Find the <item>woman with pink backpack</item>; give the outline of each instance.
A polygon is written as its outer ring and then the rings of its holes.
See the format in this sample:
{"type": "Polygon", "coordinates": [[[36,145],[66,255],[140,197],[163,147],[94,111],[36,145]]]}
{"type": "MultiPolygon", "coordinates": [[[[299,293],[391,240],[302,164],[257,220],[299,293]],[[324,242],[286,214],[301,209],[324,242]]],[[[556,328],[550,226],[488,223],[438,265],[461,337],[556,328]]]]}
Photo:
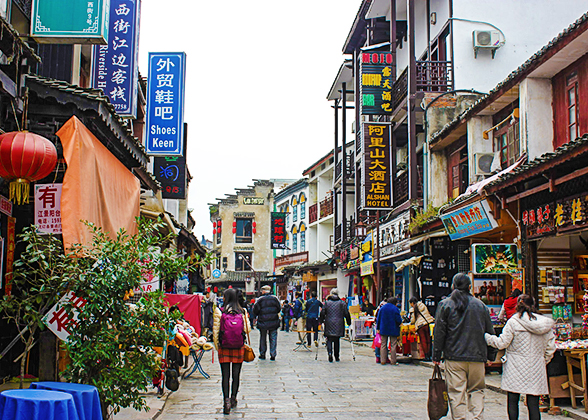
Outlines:
{"type": "Polygon", "coordinates": [[[219,362],[221,366],[222,382],[222,388],[224,400],[223,411],[224,414],[230,414],[230,410],[237,406],[237,396],[240,380],[240,374],[245,352],[245,335],[251,331],[249,317],[246,310],[240,306],[236,290],[234,289],[228,289],[224,292],[223,299],[223,305],[222,309],[216,308],[214,315],[213,334],[214,343],[218,353],[219,362]],[[230,395],[229,392],[229,384],[232,375],[232,385],[230,395]]]}

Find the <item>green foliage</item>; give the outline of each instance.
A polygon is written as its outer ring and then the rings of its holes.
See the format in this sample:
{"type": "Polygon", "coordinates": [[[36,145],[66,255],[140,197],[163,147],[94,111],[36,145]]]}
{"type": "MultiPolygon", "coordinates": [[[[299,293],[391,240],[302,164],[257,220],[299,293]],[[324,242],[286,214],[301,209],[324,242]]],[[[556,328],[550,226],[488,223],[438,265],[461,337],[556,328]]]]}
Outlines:
{"type": "Polygon", "coordinates": [[[426,210],[417,209],[409,224],[409,229],[411,233],[415,233],[421,227],[437,218],[439,209],[443,206],[435,207],[430,204],[426,210]]]}

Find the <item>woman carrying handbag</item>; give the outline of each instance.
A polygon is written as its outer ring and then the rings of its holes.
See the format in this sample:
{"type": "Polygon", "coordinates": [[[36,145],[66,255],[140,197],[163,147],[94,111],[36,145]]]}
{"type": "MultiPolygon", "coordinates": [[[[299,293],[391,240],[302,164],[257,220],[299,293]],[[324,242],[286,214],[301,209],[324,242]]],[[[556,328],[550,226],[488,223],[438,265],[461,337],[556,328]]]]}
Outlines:
{"type": "Polygon", "coordinates": [[[222,309],[216,308],[214,315],[213,334],[214,343],[218,353],[219,362],[221,367],[223,396],[224,400],[223,409],[223,414],[229,414],[232,408],[237,406],[237,396],[240,380],[240,375],[242,364],[245,358],[246,351],[245,336],[249,334],[251,328],[249,318],[247,311],[243,309],[239,303],[237,293],[235,289],[228,289],[224,292],[223,299],[224,297],[222,309]],[[232,376],[232,385],[229,394],[229,384],[232,376]]]}
{"type": "Polygon", "coordinates": [[[410,323],[415,325],[419,338],[420,344],[426,360],[430,360],[432,347],[430,329],[430,324],[434,323],[434,319],[430,314],[426,305],[413,296],[410,298],[409,303],[411,307],[410,312],[410,323]]]}

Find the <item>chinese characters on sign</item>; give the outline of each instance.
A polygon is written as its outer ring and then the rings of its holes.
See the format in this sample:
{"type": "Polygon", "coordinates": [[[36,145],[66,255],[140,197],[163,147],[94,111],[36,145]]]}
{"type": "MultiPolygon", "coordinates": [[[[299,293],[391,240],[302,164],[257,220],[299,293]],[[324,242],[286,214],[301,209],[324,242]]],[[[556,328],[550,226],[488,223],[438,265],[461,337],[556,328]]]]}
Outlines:
{"type": "Polygon", "coordinates": [[[392,70],[393,57],[391,53],[362,53],[360,63],[360,83],[361,115],[387,115],[392,113],[392,87],[393,83],[392,70]]]}
{"type": "Polygon", "coordinates": [[[410,252],[410,244],[408,231],[408,227],[410,223],[410,211],[406,211],[394,219],[384,224],[380,225],[379,230],[379,253],[380,257],[394,254],[397,255],[410,252]]]}
{"type": "Polygon", "coordinates": [[[149,73],[147,99],[146,150],[148,154],[157,155],[183,155],[183,118],[185,74],[185,53],[149,53],[149,73]]]}
{"type": "Polygon", "coordinates": [[[154,158],[154,172],[155,178],[162,184],[162,198],[169,199],[184,199],[186,196],[186,185],[187,181],[186,170],[186,160],[184,156],[180,156],[158,157],[160,156],[154,158]]]}
{"type": "Polygon", "coordinates": [[[5,197],[0,195],[0,211],[8,216],[12,216],[12,206],[13,206],[11,201],[5,197]]]}
{"type": "Polygon", "coordinates": [[[93,46],[92,87],[102,89],[108,97],[119,115],[136,117],[137,107],[137,101],[138,67],[137,62],[138,54],[139,0],[111,0],[110,7],[109,39],[107,45],[93,46]]]}
{"type": "Polygon", "coordinates": [[[364,144],[364,152],[362,156],[363,164],[362,176],[361,202],[363,210],[375,210],[380,209],[384,210],[392,208],[391,191],[390,129],[390,125],[385,123],[364,123],[362,133],[364,144]]]}
{"type": "Polygon", "coordinates": [[[62,234],[61,217],[61,200],[62,184],[35,184],[35,224],[40,233],[62,234]]]}
{"type": "Polygon", "coordinates": [[[15,249],[15,228],[16,218],[8,217],[6,242],[7,244],[6,265],[5,284],[5,295],[10,296],[11,294],[13,273],[12,275],[13,268],[15,249]]]}
{"type": "Polygon", "coordinates": [[[44,317],[43,321],[52,332],[61,340],[67,341],[71,333],[79,323],[78,318],[79,310],[88,302],[84,299],[77,296],[72,292],[69,292],[59,300],[49,311],[44,317]],[[69,314],[65,306],[67,304],[72,304],[71,310],[69,314]]]}
{"type": "Polygon", "coordinates": [[[527,237],[530,238],[536,237],[553,232],[554,231],[553,204],[546,204],[546,205],[523,211],[522,216],[522,221],[527,230],[527,237]]]}
{"type": "Polygon", "coordinates": [[[286,249],[286,227],[285,222],[287,213],[279,212],[271,212],[271,249],[286,249]]]}
{"type": "Polygon", "coordinates": [[[483,200],[469,205],[448,214],[441,215],[441,219],[449,236],[453,240],[464,238],[480,233],[489,231],[499,226],[491,213],[487,200],[483,200]]]}
{"type": "Polygon", "coordinates": [[[527,231],[527,236],[531,238],[559,231],[566,231],[584,227],[588,224],[588,196],[583,195],[563,199],[556,202],[543,205],[535,208],[524,210],[521,216],[521,220],[527,231]]]}

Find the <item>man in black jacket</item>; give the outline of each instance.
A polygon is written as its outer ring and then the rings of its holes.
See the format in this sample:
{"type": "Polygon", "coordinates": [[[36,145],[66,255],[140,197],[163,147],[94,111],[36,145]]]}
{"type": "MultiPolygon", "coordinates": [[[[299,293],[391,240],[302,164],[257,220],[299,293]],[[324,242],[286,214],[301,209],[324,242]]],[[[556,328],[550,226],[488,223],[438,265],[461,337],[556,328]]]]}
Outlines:
{"type": "Polygon", "coordinates": [[[277,354],[277,337],[280,324],[279,314],[281,310],[281,306],[277,297],[271,294],[271,287],[267,285],[261,288],[262,296],[258,298],[253,307],[253,315],[257,320],[257,326],[260,331],[259,359],[263,360],[266,358],[265,354],[267,350],[267,337],[269,332],[270,350],[270,360],[274,361],[277,354]]]}

